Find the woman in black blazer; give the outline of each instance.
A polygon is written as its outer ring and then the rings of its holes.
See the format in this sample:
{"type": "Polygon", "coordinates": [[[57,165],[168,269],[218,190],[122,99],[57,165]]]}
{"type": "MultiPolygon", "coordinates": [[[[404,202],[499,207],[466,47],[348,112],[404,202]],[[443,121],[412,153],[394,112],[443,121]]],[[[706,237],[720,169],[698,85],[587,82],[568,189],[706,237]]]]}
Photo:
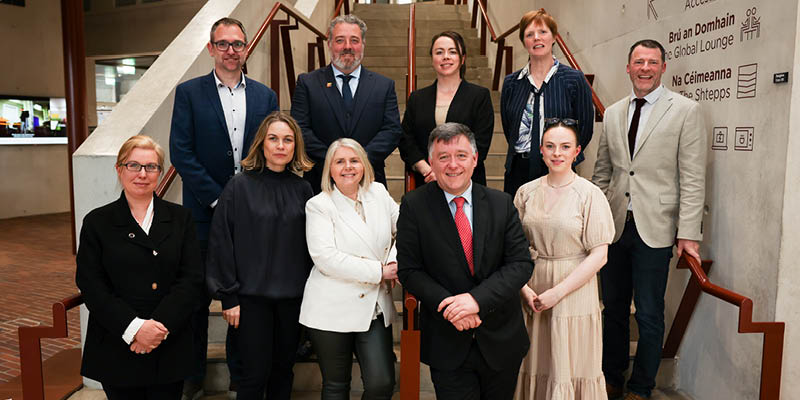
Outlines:
{"type": "MultiPolygon", "coordinates": [[[[545,118],[570,118],[579,122],[578,142],[582,149],[586,149],[592,137],[594,113],[591,90],[583,73],[558,62],[553,55],[553,48],[558,31],[556,21],[543,9],[526,13],[521,19],[519,27],[519,37],[529,55],[529,62],[521,69],[505,77],[501,94],[501,119],[508,146],[507,156],[505,164],[504,191],[514,196],[521,185],[547,174],[548,170],[542,159],[539,147],[545,118]]],[[[582,151],[575,160],[575,164],[580,163],[584,158],[582,151]]]]}
{"type": "Polygon", "coordinates": [[[81,375],[100,381],[109,399],[180,399],[184,379],[191,372],[192,338],[189,317],[198,302],[203,288],[200,254],[191,213],[181,206],[162,200],[153,194],[163,167],[164,151],[150,137],[136,135],[127,140],[118,153],[116,171],[123,190],[119,199],[90,212],[83,221],[77,258],[76,283],[90,312],[82,361],[81,375]]]}
{"type": "Polygon", "coordinates": [[[428,138],[431,131],[437,126],[445,122],[457,122],[467,125],[474,132],[478,149],[478,162],[472,177],[474,182],[486,185],[486,176],[484,164],[491,143],[494,127],[494,112],[489,89],[464,81],[466,54],[466,47],[461,34],[451,31],[446,31],[433,36],[430,51],[433,66],[438,78],[432,85],[413,92],[408,99],[402,123],[404,133],[399,144],[400,154],[408,170],[413,171],[418,185],[437,179],[428,162],[428,138]]]}

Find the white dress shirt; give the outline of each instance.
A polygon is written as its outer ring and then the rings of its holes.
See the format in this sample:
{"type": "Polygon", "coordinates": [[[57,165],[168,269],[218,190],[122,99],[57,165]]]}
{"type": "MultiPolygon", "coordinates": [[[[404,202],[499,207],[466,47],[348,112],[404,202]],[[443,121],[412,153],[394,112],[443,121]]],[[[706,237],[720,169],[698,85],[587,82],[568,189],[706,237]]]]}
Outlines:
{"type": "Polygon", "coordinates": [[[235,174],[242,170],[241,163],[243,153],[245,153],[250,149],[243,149],[243,145],[246,113],[246,82],[243,72],[239,82],[235,87],[229,88],[220,80],[215,71],[214,76],[226,123],[233,153],[234,165],[235,174]]]}
{"type": "MultiPolygon", "coordinates": [[[[360,79],[361,65],[359,65],[354,71],[350,73],[351,78],[349,84],[353,98],[355,99],[356,92],[360,79]]],[[[344,73],[339,70],[332,64],[331,64],[337,87],[341,96],[342,90],[343,79],[338,76],[344,73]]]]}

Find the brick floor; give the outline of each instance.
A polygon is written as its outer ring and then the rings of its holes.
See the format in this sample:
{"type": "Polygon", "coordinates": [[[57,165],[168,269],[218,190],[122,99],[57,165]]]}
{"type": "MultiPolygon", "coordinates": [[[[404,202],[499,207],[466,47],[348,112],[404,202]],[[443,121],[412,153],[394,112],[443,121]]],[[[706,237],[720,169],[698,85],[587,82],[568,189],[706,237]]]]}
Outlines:
{"type": "MultiPolygon", "coordinates": [[[[74,282],[75,260],[71,252],[70,221],[69,214],[65,213],[0,220],[0,384],[19,375],[18,326],[52,325],[52,304],[62,299],[78,292],[74,282]]],[[[76,308],[68,312],[69,339],[42,339],[42,355],[45,360],[60,351],[80,346],[79,312],[76,308]]]]}

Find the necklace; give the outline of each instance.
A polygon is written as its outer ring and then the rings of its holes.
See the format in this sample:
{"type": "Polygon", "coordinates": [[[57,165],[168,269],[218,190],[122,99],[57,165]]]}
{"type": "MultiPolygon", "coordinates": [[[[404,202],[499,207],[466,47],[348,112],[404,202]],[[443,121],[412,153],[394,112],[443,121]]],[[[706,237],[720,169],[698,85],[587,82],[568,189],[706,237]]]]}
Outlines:
{"type": "Polygon", "coordinates": [[[547,185],[554,189],[558,189],[569,185],[575,180],[576,174],[573,172],[572,178],[567,182],[560,185],[554,185],[550,183],[550,178],[548,174],[547,181],[547,185]]]}

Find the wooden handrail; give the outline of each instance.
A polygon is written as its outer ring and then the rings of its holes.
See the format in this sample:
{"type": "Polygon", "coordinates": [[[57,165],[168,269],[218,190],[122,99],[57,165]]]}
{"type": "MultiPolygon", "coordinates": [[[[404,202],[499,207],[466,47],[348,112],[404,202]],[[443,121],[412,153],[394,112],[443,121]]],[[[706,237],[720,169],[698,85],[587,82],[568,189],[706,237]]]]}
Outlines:
{"type": "Polygon", "coordinates": [[[707,275],[713,262],[705,259],[702,264],[692,257],[684,254],[677,264],[677,269],[690,269],[691,276],[662,351],[662,358],[674,358],[677,354],[678,348],[685,334],[688,323],[694,311],[700,293],[704,292],[712,296],[739,307],[738,333],[763,333],[762,358],[759,399],[764,400],[780,398],[780,391],[782,364],[785,322],[754,322],[752,317],[753,303],[751,299],[727,289],[711,283],[707,275]]]}
{"type": "Polygon", "coordinates": [[[18,330],[22,387],[24,400],[44,400],[44,387],[41,352],[41,338],[63,338],[68,337],[67,316],[67,311],[82,304],[83,300],[81,294],[75,294],[53,304],[52,309],[53,322],[52,326],[19,327],[18,330]]]}
{"type": "MultiPolygon", "coordinates": [[[[403,314],[403,329],[401,333],[400,400],[419,400],[420,380],[420,356],[421,338],[418,326],[418,300],[404,289],[403,314]]],[[[415,4],[411,3],[409,10],[409,21],[407,51],[406,100],[416,88],[416,39],[415,4]]],[[[405,192],[412,190],[417,186],[412,172],[406,171],[405,176],[405,192]]]]}

